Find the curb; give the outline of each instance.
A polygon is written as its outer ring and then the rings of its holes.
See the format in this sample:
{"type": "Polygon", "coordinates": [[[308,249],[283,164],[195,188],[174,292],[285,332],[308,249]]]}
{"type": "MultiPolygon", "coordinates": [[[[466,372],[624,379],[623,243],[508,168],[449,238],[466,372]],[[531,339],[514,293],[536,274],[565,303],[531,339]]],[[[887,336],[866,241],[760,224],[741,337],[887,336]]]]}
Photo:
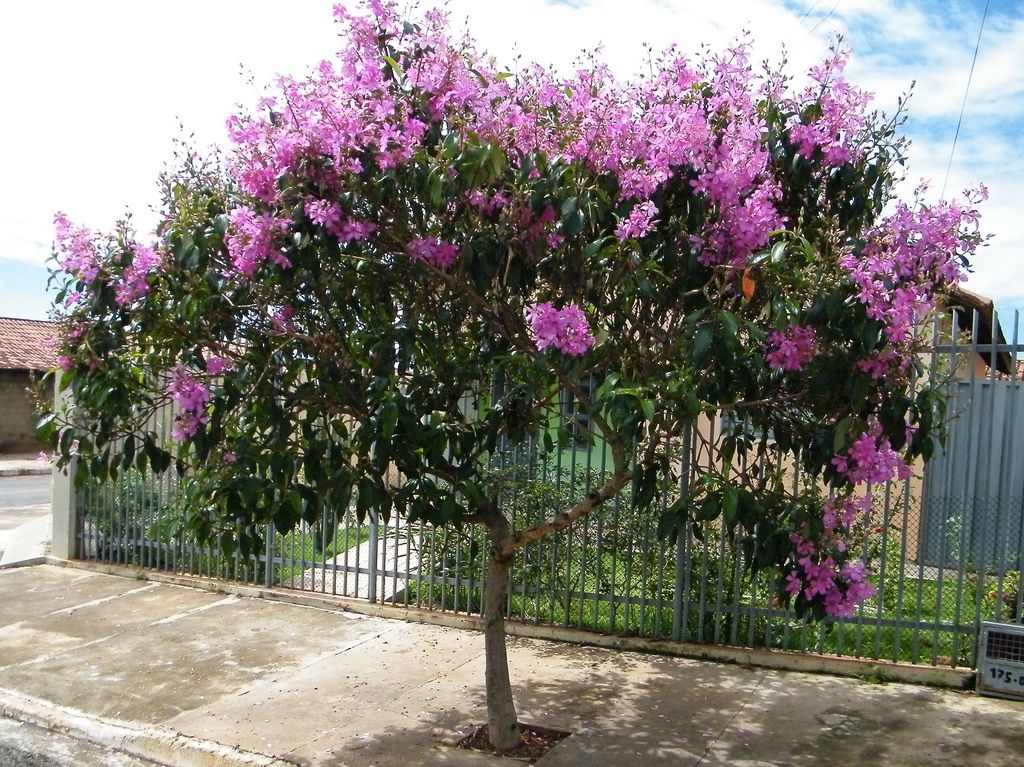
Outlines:
{"type": "Polygon", "coordinates": [[[94,716],[5,689],[0,688],[0,715],[12,719],[63,733],[77,739],[165,765],[177,767],[294,767],[294,763],[222,744],[214,741],[186,736],[167,727],[117,721],[94,716]]]}
{"type": "MultiPolygon", "coordinates": [[[[974,689],[975,669],[932,666],[820,654],[807,654],[786,650],[689,643],[671,640],[611,635],[570,628],[522,623],[509,620],[505,623],[507,635],[610,649],[756,667],[781,671],[803,672],[864,679],[876,682],[893,682],[965,690],[974,689]]],[[[412,606],[373,604],[350,598],[312,592],[239,584],[188,575],[166,573],[122,565],[45,557],[46,564],[86,570],[129,578],[159,582],[237,596],[283,602],[317,608],[461,629],[482,631],[483,619],[478,616],[438,612],[412,606]]]]}
{"type": "Polygon", "coordinates": [[[44,564],[54,564],[53,558],[45,555],[42,555],[8,562],[0,562],[0,570],[12,569],[32,566],[44,564]]]}
{"type": "Polygon", "coordinates": [[[23,468],[0,468],[0,477],[43,475],[51,475],[52,469],[48,467],[25,467],[23,468]]]}

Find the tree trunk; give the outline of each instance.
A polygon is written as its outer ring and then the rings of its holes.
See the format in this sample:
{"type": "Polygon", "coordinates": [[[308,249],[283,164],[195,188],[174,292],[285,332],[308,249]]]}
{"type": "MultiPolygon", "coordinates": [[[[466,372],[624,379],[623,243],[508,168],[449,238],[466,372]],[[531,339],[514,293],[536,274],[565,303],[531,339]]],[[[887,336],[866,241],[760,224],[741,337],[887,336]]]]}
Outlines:
{"type": "Polygon", "coordinates": [[[520,744],[517,716],[512,694],[507,657],[505,627],[505,612],[508,595],[508,579],[513,557],[500,555],[500,542],[508,535],[509,525],[501,514],[497,512],[498,520],[488,520],[487,527],[490,543],[484,600],[485,680],[488,719],[488,736],[491,746],[500,750],[508,750],[520,744]]]}

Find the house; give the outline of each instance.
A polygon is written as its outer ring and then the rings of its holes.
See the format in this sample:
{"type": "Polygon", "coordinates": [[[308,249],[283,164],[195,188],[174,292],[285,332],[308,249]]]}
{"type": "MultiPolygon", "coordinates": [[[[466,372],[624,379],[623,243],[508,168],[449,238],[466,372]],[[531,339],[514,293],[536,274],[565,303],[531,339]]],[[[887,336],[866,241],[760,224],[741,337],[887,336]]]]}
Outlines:
{"type": "MultiPolygon", "coordinates": [[[[1001,322],[995,310],[994,302],[986,297],[958,287],[951,290],[942,302],[944,312],[954,318],[961,337],[961,352],[972,351],[969,364],[961,366],[957,371],[957,377],[962,379],[987,377],[991,368],[995,368],[998,377],[1009,376],[1015,366],[1004,335],[1005,323],[1001,322]]],[[[945,332],[939,330],[941,344],[950,344],[951,328],[945,332]]]]}
{"type": "Polygon", "coordinates": [[[54,349],[57,333],[55,322],[0,317],[0,454],[34,453],[42,448],[35,435],[37,413],[36,384],[45,372],[55,365],[57,359],[54,349]]]}

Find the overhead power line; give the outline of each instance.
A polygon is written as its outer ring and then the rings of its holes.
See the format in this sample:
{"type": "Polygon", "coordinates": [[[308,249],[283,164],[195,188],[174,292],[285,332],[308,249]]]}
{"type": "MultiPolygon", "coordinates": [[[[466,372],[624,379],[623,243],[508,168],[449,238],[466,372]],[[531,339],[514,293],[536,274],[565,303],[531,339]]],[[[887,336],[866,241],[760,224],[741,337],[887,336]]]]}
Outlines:
{"type": "Polygon", "coordinates": [[[962,124],[969,92],[980,47],[980,45],[989,7],[990,0],[986,0],[986,4],[983,13],[966,87],[951,149],[940,199],[944,199],[953,161],[958,139],[962,124]]]}

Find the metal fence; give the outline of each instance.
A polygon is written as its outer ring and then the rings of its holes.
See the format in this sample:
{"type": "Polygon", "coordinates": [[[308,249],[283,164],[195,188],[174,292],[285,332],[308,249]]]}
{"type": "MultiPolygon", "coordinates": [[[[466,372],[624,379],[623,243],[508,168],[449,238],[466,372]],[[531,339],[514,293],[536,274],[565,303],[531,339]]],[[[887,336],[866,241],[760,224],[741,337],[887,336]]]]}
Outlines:
{"type": "MultiPolygon", "coordinates": [[[[980,620],[1015,621],[1022,615],[1021,573],[1023,455],[1012,440],[1024,411],[1016,362],[1022,347],[1005,341],[996,326],[986,339],[975,316],[972,334],[937,321],[930,365],[933,374],[949,374],[952,409],[957,413],[944,454],[929,464],[920,479],[874,488],[876,534],[866,553],[873,561],[877,591],[852,617],[815,625],[798,618],[774,599],[773,572],[750,575],[737,548],[716,522],[705,522],[665,542],[655,534],[659,509],[636,509],[626,493],[561,533],[524,549],[512,570],[508,612],[511,619],[623,634],[952,666],[973,666],[980,620]]],[[[159,477],[131,471],[103,484],[86,484],[77,498],[77,555],[81,558],[459,613],[481,613],[487,547],[479,528],[444,528],[369,515],[361,524],[350,509],[330,509],[320,521],[285,532],[267,528],[265,551],[244,561],[175,533],[184,513],[183,481],[171,472],[159,477]]],[[[584,494],[609,468],[604,450],[582,445],[545,453],[537,445],[527,444],[493,455],[490,468],[503,479],[500,504],[515,525],[534,523],[584,494]]],[[[693,441],[684,441],[678,468],[683,484],[705,468],[693,441]]]]}

